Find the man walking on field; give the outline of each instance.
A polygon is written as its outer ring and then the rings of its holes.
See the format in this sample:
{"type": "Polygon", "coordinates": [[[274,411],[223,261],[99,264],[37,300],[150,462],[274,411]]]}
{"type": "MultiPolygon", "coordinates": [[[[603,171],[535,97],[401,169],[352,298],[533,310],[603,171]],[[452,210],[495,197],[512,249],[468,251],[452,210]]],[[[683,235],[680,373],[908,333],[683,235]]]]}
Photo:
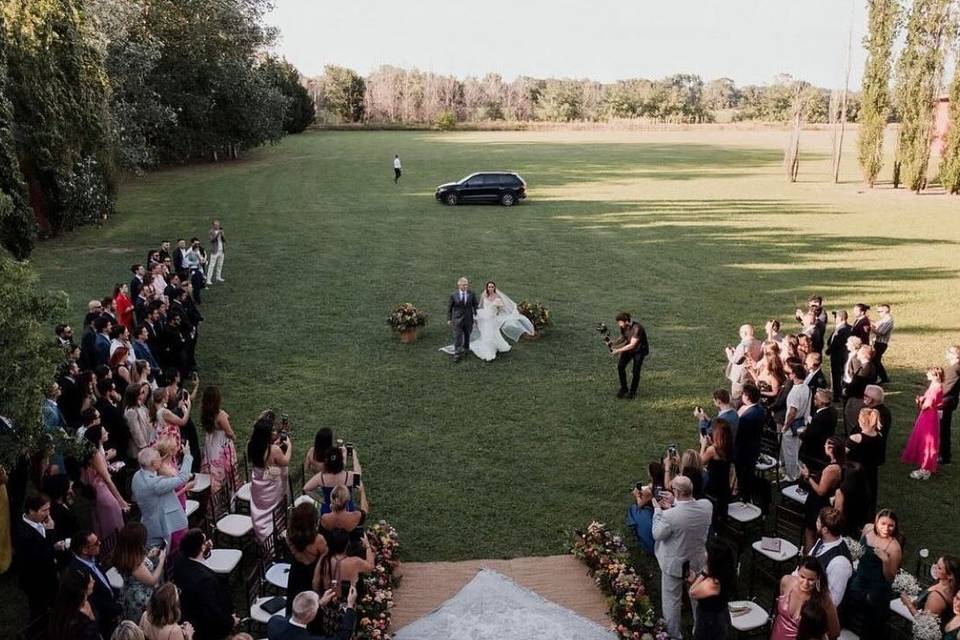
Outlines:
{"type": "Polygon", "coordinates": [[[401,162],[398,155],[396,153],[393,161],[394,171],[394,181],[396,185],[402,174],[401,162]]]}

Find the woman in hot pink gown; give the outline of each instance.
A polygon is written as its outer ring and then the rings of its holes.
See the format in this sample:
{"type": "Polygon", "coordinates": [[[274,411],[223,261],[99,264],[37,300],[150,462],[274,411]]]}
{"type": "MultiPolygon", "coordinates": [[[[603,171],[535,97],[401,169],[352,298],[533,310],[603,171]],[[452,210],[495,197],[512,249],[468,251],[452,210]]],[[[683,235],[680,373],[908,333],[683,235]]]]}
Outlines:
{"type": "Polygon", "coordinates": [[[901,457],[902,462],[919,466],[910,476],[916,479],[927,479],[937,471],[940,442],[939,419],[939,411],[943,398],[942,384],[945,372],[939,367],[932,367],[927,371],[928,387],[923,396],[917,397],[916,401],[920,410],[912,431],[901,457]]]}

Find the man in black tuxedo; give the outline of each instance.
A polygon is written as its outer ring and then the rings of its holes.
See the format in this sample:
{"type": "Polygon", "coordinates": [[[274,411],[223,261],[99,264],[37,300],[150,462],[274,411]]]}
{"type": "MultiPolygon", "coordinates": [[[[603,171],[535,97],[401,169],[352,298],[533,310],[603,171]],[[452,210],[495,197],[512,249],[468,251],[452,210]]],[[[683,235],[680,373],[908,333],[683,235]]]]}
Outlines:
{"type": "MultiPolygon", "coordinates": [[[[739,410],[739,416],[737,433],[733,448],[733,458],[739,491],[740,499],[746,502],[751,501],[755,489],[760,489],[755,479],[755,466],[761,453],[762,445],[762,433],[767,420],[767,414],[765,409],[760,403],[761,396],[758,388],[752,384],[743,385],[742,404],[739,410]]],[[[767,504],[766,496],[761,496],[762,503],[767,504]]]]}
{"type": "Polygon", "coordinates": [[[132,264],[130,270],[133,275],[129,287],[129,291],[131,300],[136,301],[144,285],[143,281],[146,271],[142,264],[132,264]]]}
{"type": "Polygon", "coordinates": [[[195,631],[194,640],[220,640],[229,635],[240,620],[234,613],[229,589],[224,588],[216,574],[203,563],[203,557],[212,545],[208,542],[200,529],[190,529],[180,541],[179,555],[174,568],[174,583],[179,587],[183,621],[192,623],[195,631]]]}
{"type": "Polygon", "coordinates": [[[54,543],[54,522],[50,514],[50,500],[43,494],[27,496],[22,517],[13,523],[14,559],[18,569],[20,587],[26,594],[29,608],[30,624],[45,615],[52,604],[58,590],[58,579],[54,543]]]}
{"type": "Polygon", "coordinates": [[[847,321],[848,316],[846,310],[834,311],[835,327],[827,345],[826,352],[830,357],[830,361],[833,401],[837,402],[841,400],[841,395],[844,370],[848,356],[846,343],[852,332],[852,328],[847,321]]]}
{"type": "Polygon", "coordinates": [[[960,396],[960,345],[952,345],[947,349],[946,354],[947,365],[944,369],[943,396],[940,424],[940,464],[951,464],[951,430],[953,413],[957,409],[960,396]]]}
{"type": "Polygon", "coordinates": [[[122,609],[117,602],[112,588],[106,575],[106,570],[102,568],[97,560],[100,553],[101,541],[96,534],[88,530],[80,530],[72,537],[70,548],[74,556],[68,566],[73,569],[85,572],[93,577],[94,589],[89,598],[90,603],[95,612],[101,635],[105,638],[110,638],[122,609]]]}
{"type": "Polygon", "coordinates": [[[295,597],[292,606],[292,616],[289,621],[282,615],[275,615],[268,621],[267,628],[268,640],[349,640],[354,631],[356,616],[355,608],[356,590],[352,584],[346,600],[346,609],[343,614],[339,631],[333,636],[319,636],[310,633],[306,628],[316,616],[319,607],[328,605],[336,595],[336,591],[329,589],[321,599],[314,591],[303,591],[295,597]]]}
{"type": "Polygon", "coordinates": [[[458,290],[451,294],[448,303],[448,325],[452,328],[454,340],[454,348],[453,363],[459,362],[470,346],[470,338],[479,302],[473,292],[469,290],[469,280],[462,276],[457,283],[458,290]]]}
{"type": "Polygon", "coordinates": [[[801,442],[799,450],[799,460],[806,465],[812,474],[819,474],[827,463],[824,445],[829,437],[833,436],[836,430],[838,416],[837,411],[831,404],[831,393],[829,389],[821,388],[816,391],[814,398],[814,412],[810,422],[799,435],[801,442]]]}
{"type": "Polygon", "coordinates": [[[619,356],[618,367],[618,374],[620,385],[617,397],[635,399],[637,394],[640,374],[644,358],[649,354],[649,347],[645,330],[641,324],[632,319],[629,313],[621,312],[616,315],[616,320],[620,329],[623,342],[623,346],[611,350],[611,355],[619,356]],[[630,362],[633,362],[631,385],[628,390],[626,379],[626,368],[630,362]]]}

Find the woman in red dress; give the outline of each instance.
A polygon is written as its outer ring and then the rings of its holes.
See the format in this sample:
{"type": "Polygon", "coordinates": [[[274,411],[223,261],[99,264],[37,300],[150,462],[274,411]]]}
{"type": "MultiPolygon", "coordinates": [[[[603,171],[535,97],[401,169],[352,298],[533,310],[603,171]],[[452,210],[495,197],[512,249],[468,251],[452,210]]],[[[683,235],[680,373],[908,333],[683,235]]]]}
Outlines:
{"type": "Polygon", "coordinates": [[[129,296],[129,289],[127,284],[123,283],[117,283],[114,288],[113,300],[117,319],[122,324],[133,334],[134,330],[134,306],[129,296]]]}

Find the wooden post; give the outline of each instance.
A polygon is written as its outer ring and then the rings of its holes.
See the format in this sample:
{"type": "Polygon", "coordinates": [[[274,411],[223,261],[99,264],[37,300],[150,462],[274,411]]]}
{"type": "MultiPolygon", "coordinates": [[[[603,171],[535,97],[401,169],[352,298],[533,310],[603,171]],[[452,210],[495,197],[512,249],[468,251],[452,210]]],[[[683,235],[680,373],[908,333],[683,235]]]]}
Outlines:
{"type": "Polygon", "coordinates": [[[833,177],[835,183],[839,183],[839,176],[846,120],[847,122],[847,102],[849,90],[849,84],[851,68],[853,23],[853,15],[854,9],[853,2],[851,2],[851,19],[849,32],[846,62],[845,81],[840,108],[839,127],[839,131],[833,159],[833,177]]]}
{"type": "Polygon", "coordinates": [[[800,99],[801,91],[800,84],[797,82],[793,105],[793,123],[791,136],[786,149],[784,159],[784,166],[787,176],[789,182],[796,182],[799,168],[799,149],[802,111],[802,107],[800,99]]]}

